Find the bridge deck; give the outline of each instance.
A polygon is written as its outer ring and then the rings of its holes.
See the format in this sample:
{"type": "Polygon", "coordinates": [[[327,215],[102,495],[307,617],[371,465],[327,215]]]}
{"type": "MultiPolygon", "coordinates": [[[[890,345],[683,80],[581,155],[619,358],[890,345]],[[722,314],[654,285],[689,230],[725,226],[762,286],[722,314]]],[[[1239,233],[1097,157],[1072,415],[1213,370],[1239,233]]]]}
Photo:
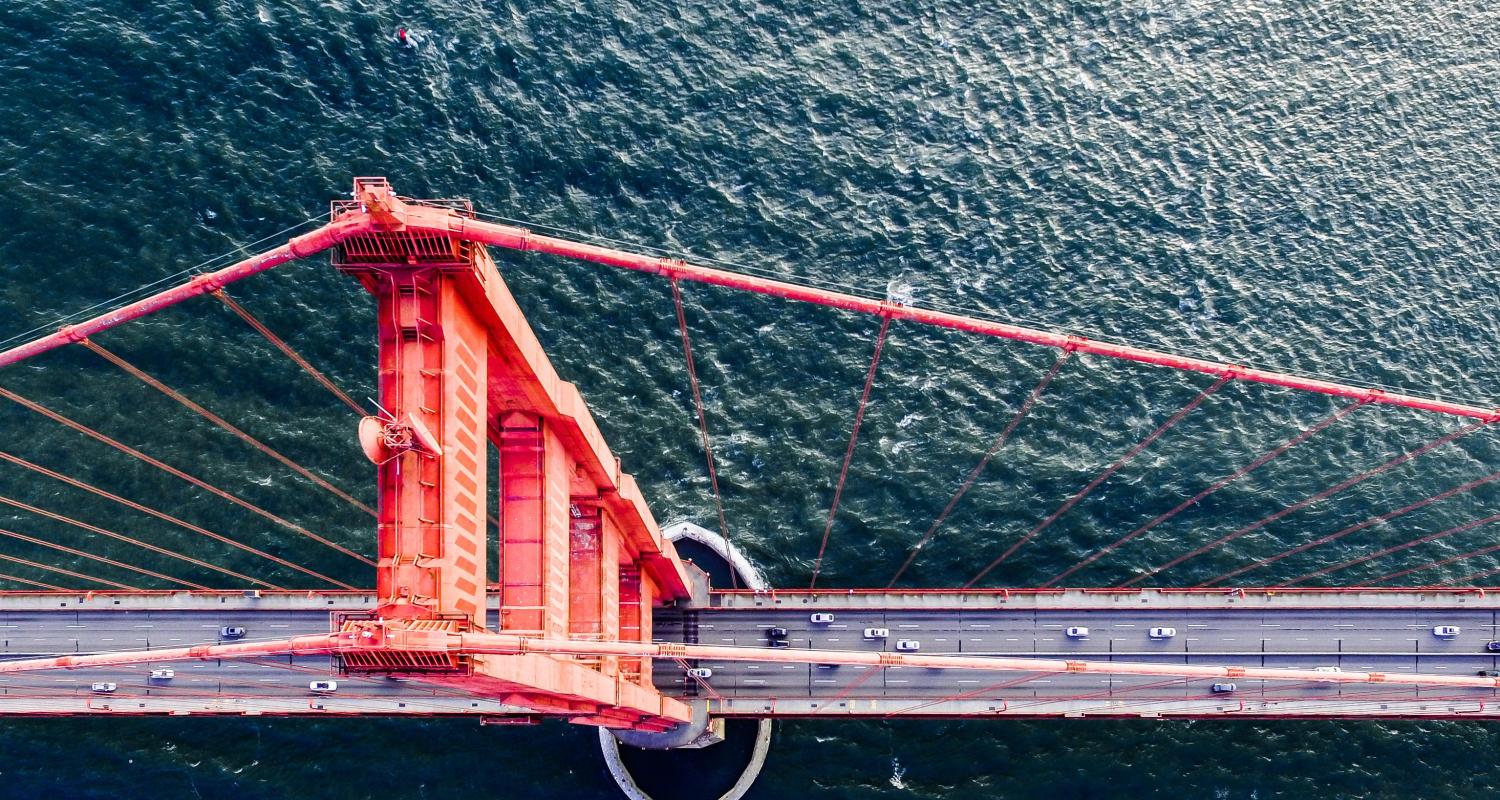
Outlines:
{"type": "MultiPolygon", "coordinates": [[[[1073,590],[1052,592],[793,592],[716,594],[713,609],[657,615],[656,636],[712,644],[765,645],[767,627],[787,628],[791,647],[890,651],[899,639],[918,639],[922,652],[1301,668],[1336,666],[1349,670],[1467,674],[1500,668],[1500,661],[1484,645],[1500,638],[1500,594],[1475,592],[1363,591],[1198,592],[1073,590]],[[1178,635],[1167,641],[1148,638],[1149,627],[1175,627],[1178,635]],[[870,641],[861,636],[865,627],[889,628],[889,639],[870,641]],[[1450,639],[1433,636],[1435,625],[1458,625],[1462,633],[1450,639]],[[1089,627],[1088,639],[1069,639],[1063,631],[1072,625],[1089,627]],[[813,611],[832,612],[836,621],[825,625],[809,623],[813,611]]],[[[1237,680],[1234,693],[1214,694],[1211,681],[1081,674],[1015,675],[903,668],[835,667],[704,662],[714,672],[707,689],[685,679],[681,670],[658,669],[657,680],[662,691],[710,698],[717,713],[756,716],[912,715],[1097,716],[1485,716],[1500,712],[1496,691],[1272,682],[1237,680]]]]}
{"type": "MultiPolygon", "coordinates": [[[[655,621],[658,639],[709,644],[764,645],[769,626],[787,627],[792,647],[891,651],[898,639],[919,639],[923,653],[995,654],[1280,667],[1340,666],[1344,669],[1459,674],[1500,668],[1500,659],[1484,650],[1486,642],[1500,639],[1500,592],[1396,591],[1169,592],[1073,592],[1038,593],[862,592],[718,593],[709,609],[659,612],[655,621]],[[1175,626],[1177,637],[1153,642],[1145,633],[1150,626],[1175,626]],[[1461,626],[1459,636],[1441,640],[1430,629],[1437,624],[1461,626]],[[871,641],[862,637],[864,627],[889,627],[890,639],[871,641]],[[1090,628],[1090,638],[1071,641],[1062,631],[1073,624],[1090,628]],[[831,625],[809,623],[814,610],[836,614],[831,625]]],[[[752,716],[916,715],[1105,716],[1487,717],[1500,712],[1497,691],[1238,681],[1233,694],[1212,694],[1209,682],[1095,675],[1004,675],[943,670],[704,662],[714,673],[705,690],[666,662],[655,673],[664,692],[709,699],[716,713],[752,716]]],[[[529,712],[415,680],[337,676],[331,659],[320,657],[175,663],[175,679],[162,685],[146,680],[150,665],[95,670],[51,671],[0,676],[0,714],[446,714],[515,715],[529,712]],[[313,695],[306,684],[318,678],[337,678],[340,687],[334,695],[313,695]],[[92,681],[115,681],[118,692],[104,697],[88,690],[92,681]]],[[[242,625],[252,640],[328,631],[333,611],[368,609],[373,599],[365,593],[176,593],[146,594],[0,593],[0,658],[177,646],[215,640],[221,625],[242,625]]]]}

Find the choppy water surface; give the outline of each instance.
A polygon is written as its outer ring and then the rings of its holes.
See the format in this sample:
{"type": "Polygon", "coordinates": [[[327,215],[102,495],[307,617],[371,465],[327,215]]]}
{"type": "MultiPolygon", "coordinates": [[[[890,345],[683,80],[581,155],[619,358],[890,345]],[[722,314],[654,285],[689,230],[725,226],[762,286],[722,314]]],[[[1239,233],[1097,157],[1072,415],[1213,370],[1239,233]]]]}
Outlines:
{"type": "MultiPolygon", "coordinates": [[[[1496,285],[1498,12],[1486,3],[1212,2],[735,2],[731,3],[189,2],[13,0],[1,10],[0,115],[0,339],[14,335],[322,213],[357,174],[386,174],[410,196],[470,196],[483,210],[818,280],[1097,335],[1488,402],[1500,398],[1496,285]],[[422,44],[402,50],[391,34],[404,24],[422,44]]],[[[1106,798],[1490,797],[1497,728],[1453,723],[809,722],[784,724],[758,797],[1106,798]]],[[[132,721],[8,721],[0,735],[0,794],[13,797],[596,797],[610,791],[588,729],[482,729],[470,721],[132,721]]],[[[688,286],[689,310],[734,536],[780,585],[808,580],[876,321],[688,286]]],[[[820,582],[830,586],[883,585],[1050,361],[1052,352],[895,324],[820,582]]],[[[665,284],[544,258],[505,256],[502,269],[563,375],[579,384],[611,442],[663,517],[713,518],[665,284]]],[[[1211,381],[1081,357],[1073,360],[905,580],[925,587],[960,583],[1211,381]]],[[[371,485],[347,412],[214,302],[202,300],[99,340],[365,498],[371,485]]],[[[1227,388],[988,578],[995,585],[1034,585],[1334,410],[1331,400],[1238,384],[1227,388]]],[[[355,547],[370,548],[369,521],[83,352],[65,351],[5,372],[4,383],[355,547]]],[[[1074,578],[1107,586],[1456,427],[1453,420],[1368,408],[1074,578]]],[[[0,408],[9,450],[359,582],[358,565],[278,534],[257,520],[14,407],[0,408]]],[[[372,312],[366,296],[317,258],[236,287],[233,293],[360,398],[372,394],[372,312]]],[[[1481,432],[1160,576],[1164,585],[1187,585],[1489,472],[1495,441],[1481,432]]],[[[1246,576],[1271,582],[1487,514],[1495,492],[1485,487],[1246,576]]],[[[184,548],[180,532],[4,467],[2,491],[184,548]]],[[[1483,527],[1330,578],[1351,582],[1484,545],[1495,532],[1483,527]]],[[[30,515],[0,513],[0,524],[174,571],[30,515]]],[[[232,567],[301,585],[249,558],[192,545],[232,567]]],[[[1435,583],[1498,563],[1479,559],[1425,574],[1435,583]]],[[[42,557],[13,541],[0,552],[42,557]]]]}

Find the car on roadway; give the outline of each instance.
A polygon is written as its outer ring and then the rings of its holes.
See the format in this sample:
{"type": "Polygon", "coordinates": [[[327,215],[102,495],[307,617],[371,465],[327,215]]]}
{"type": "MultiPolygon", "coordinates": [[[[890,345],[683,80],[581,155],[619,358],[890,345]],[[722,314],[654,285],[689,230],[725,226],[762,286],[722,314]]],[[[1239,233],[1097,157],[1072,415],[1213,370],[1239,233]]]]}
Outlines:
{"type": "Polygon", "coordinates": [[[778,627],[773,627],[766,630],[768,631],[766,633],[769,639],[786,639],[790,634],[786,628],[778,627]]]}
{"type": "Polygon", "coordinates": [[[687,677],[700,680],[706,680],[712,677],[712,669],[703,667],[687,668],[686,673],[687,677]]]}
{"type": "Polygon", "coordinates": [[[817,612],[810,615],[810,622],[813,624],[828,624],[833,622],[835,618],[834,614],[826,612],[817,612]]]}
{"type": "Polygon", "coordinates": [[[157,668],[150,671],[148,678],[149,681],[171,681],[175,676],[175,671],[171,668],[157,668]]]}
{"type": "Polygon", "coordinates": [[[819,669],[836,669],[841,665],[834,663],[819,663],[815,666],[819,669]]]}
{"type": "Polygon", "coordinates": [[[1333,666],[1318,666],[1314,668],[1313,672],[1326,673],[1342,673],[1343,670],[1338,666],[1333,666]]]}
{"type": "Polygon", "coordinates": [[[1482,670],[1477,670],[1476,675],[1482,677],[1490,677],[1495,678],[1500,677],[1500,670],[1482,670]]]}
{"type": "Polygon", "coordinates": [[[90,689],[93,693],[100,694],[110,694],[115,692],[118,688],[116,683],[112,682],[95,682],[91,684],[90,689]]]}
{"type": "Polygon", "coordinates": [[[1067,627],[1064,634],[1069,638],[1080,639],[1089,637],[1089,628],[1079,626],[1067,627]]]}
{"type": "Polygon", "coordinates": [[[1213,693],[1220,694],[1232,693],[1236,691],[1237,687],[1235,683],[1228,682],[1212,683],[1211,690],[1213,693]]]}
{"type": "Polygon", "coordinates": [[[880,639],[884,639],[889,637],[889,629],[882,627],[870,627],[863,630],[863,638],[867,640],[880,639]]]}
{"type": "Polygon", "coordinates": [[[1432,628],[1432,634],[1437,637],[1444,638],[1451,638],[1460,635],[1461,631],[1460,626],[1448,625],[1439,625],[1432,628]]]}
{"type": "Polygon", "coordinates": [[[903,639],[896,642],[896,651],[913,652],[920,650],[920,642],[916,640],[903,639]]]}
{"type": "Polygon", "coordinates": [[[331,680],[313,680],[308,685],[309,691],[318,694],[330,694],[336,692],[338,687],[337,681],[331,680]]]}
{"type": "Polygon", "coordinates": [[[1488,641],[1485,647],[1486,651],[1491,652],[1500,652],[1500,641],[1488,641]]]}
{"type": "Polygon", "coordinates": [[[1172,627],[1151,627],[1148,632],[1149,638],[1155,640],[1162,640],[1174,638],[1177,631],[1172,627]]]}
{"type": "Polygon", "coordinates": [[[778,649],[789,648],[790,644],[789,640],[785,638],[773,638],[768,641],[769,648],[778,649]]]}
{"type": "Polygon", "coordinates": [[[238,639],[243,638],[246,634],[246,629],[241,626],[222,626],[219,633],[221,639],[238,639]]]}

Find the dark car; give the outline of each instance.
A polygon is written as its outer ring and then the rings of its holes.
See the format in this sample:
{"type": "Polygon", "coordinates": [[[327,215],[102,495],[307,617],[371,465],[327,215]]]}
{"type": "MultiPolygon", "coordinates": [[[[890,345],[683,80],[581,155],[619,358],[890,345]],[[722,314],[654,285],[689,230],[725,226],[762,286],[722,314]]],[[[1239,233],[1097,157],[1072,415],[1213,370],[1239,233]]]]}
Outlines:
{"type": "Polygon", "coordinates": [[[772,648],[787,648],[791,645],[788,640],[784,638],[774,638],[769,641],[769,646],[772,648]]]}
{"type": "Polygon", "coordinates": [[[1491,677],[1493,678],[1500,677],[1500,670],[1479,670],[1476,674],[1481,677],[1491,677]]]}
{"type": "Polygon", "coordinates": [[[1490,652],[1500,652],[1500,641],[1491,641],[1486,644],[1486,650],[1490,652]]]}
{"type": "Polygon", "coordinates": [[[790,634],[786,628],[778,627],[772,627],[767,630],[767,636],[772,639],[786,639],[790,634]]]}

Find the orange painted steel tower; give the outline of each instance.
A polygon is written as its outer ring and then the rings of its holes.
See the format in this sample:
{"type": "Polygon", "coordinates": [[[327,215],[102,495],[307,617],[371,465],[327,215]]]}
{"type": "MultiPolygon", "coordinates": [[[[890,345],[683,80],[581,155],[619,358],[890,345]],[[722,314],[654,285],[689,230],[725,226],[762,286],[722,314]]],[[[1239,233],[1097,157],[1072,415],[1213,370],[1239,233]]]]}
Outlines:
{"type": "MultiPolygon", "coordinates": [[[[335,266],[358,280],[378,301],[380,415],[361,423],[361,445],[378,467],[377,619],[411,621],[406,627],[450,633],[486,630],[487,520],[498,523],[498,633],[559,639],[649,642],[652,605],[689,598],[689,574],[654,519],[631,476],[622,472],[574,385],[559,378],[483,246],[428,230],[456,228],[473,213],[468,202],[416,202],[397,198],[384,178],[358,178],[352,200],[333,203],[333,219],[367,213],[375,226],[344,239],[332,252],[335,266]],[[487,440],[499,450],[499,472],[492,480],[487,474],[487,440]],[[489,513],[490,485],[498,489],[497,512],[489,513]],[[427,230],[416,234],[408,226],[420,222],[427,230]]],[[[517,705],[573,715],[573,720],[612,727],[664,729],[691,716],[684,703],[659,695],[650,682],[650,659],[536,654],[452,656],[380,652],[366,657],[352,651],[344,657],[348,669],[422,669],[463,673],[446,680],[517,705]]]]}

